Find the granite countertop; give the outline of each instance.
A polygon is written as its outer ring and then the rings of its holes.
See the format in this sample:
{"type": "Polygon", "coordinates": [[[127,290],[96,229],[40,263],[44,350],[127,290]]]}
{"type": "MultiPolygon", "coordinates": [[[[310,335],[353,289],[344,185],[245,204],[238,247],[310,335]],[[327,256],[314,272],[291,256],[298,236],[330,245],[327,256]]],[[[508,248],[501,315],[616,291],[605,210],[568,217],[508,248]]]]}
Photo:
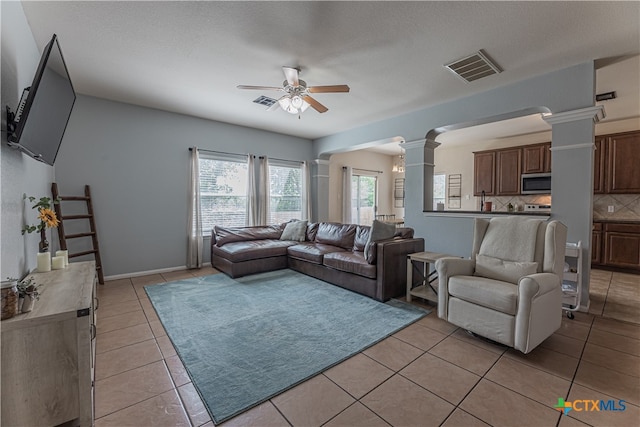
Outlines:
{"type": "Polygon", "coordinates": [[[640,224],[640,220],[626,219],[601,218],[603,219],[593,219],[594,224],[595,223],[614,223],[633,224],[640,224]]]}

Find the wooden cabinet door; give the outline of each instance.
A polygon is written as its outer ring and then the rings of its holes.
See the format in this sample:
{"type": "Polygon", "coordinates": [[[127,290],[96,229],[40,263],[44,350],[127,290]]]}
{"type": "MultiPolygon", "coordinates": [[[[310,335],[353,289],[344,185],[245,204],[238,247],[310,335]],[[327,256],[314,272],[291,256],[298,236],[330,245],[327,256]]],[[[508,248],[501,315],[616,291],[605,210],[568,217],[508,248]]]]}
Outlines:
{"type": "Polygon", "coordinates": [[[614,223],[608,223],[604,225],[604,245],[603,262],[605,265],[625,268],[640,269],[640,225],[636,224],[614,223]]]}
{"type": "Polygon", "coordinates": [[[594,224],[594,228],[592,232],[591,255],[591,262],[594,266],[602,263],[602,237],[601,224],[594,224]]]}
{"type": "Polygon", "coordinates": [[[640,235],[636,235],[614,232],[605,232],[605,264],[611,266],[640,269],[640,235]]]}
{"type": "Polygon", "coordinates": [[[522,149],[522,173],[542,173],[547,172],[546,167],[547,167],[546,160],[548,147],[546,143],[537,145],[524,146],[522,149]]]}
{"type": "Polygon", "coordinates": [[[637,131],[628,133],[611,136],[607,138],[607,167],[606,172],[608,193],[640,193],[640,151],[640,132],[637,131]]]}
{"type": "Polygon", "coordinates": [[[594,163],[594,193],[596,194],[605,193],[605,146],[606,137],[596,137],[595,140],[594,163]]]}
{"type": "Polygon", "coordinates": [[[551,146],[551,142],[549,142],[544,144],[545,158],[545,163],[543,172],[546,173],[550,173],[552,170],[552,157],[551,146]]]}
{"type": "Polygon", "coordinates": [[[495,195],[495,163],[496,155],[495,151],[491,151],[487,152],[482,152],[474,153],[474,196],[481,196],[483,190],[486,195],[495,195]]]}
{"type": "Polygon", "coordinates": [[[496,195],[517,195],[520,193],[521,167],[521,147],[506,149],[496,151],[496,195]]]}

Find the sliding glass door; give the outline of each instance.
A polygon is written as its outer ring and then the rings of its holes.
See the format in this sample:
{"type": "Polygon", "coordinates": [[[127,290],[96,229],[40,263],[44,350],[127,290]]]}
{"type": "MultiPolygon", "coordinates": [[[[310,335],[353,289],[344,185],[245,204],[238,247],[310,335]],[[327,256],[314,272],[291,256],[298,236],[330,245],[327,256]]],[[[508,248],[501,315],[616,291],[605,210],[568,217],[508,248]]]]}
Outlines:
{"type": "Polygon", "coordinates": [[[351,207],[352,211],[352,218],[355,223],[361,225],[371,225],[375,217],[377,206],[377,177],[373,176],[358,175],[354,174],[352,177],[351,191],[352,199],[351,207]]]}

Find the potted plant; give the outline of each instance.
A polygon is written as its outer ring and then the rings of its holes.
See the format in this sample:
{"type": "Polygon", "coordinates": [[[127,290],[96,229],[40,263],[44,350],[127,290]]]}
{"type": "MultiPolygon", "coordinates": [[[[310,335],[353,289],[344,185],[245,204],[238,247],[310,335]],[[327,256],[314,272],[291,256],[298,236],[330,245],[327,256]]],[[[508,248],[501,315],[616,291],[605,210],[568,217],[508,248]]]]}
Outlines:
{"type": "Polygon", "coordinates": [[[33,305],[35,301],[39,299],[40,294],[38,290],[41,285],[37,285],[34,279],[30,277],[23,279],[18,281],[17,286],[18,293],[19,297],[22,301],[22,303],[19,302],[19,307],[21,307],[21,312],[24,313],[29,312],[33,309],[33,305]]]}

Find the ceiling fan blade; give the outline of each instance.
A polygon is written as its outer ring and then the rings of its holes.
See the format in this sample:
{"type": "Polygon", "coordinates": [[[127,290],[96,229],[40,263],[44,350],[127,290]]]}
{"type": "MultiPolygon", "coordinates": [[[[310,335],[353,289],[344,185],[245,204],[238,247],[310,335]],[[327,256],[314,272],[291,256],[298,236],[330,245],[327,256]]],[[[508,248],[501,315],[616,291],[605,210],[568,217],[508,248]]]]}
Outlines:
{"type": "Polygon", "coordinates": [[[260,90],[272,90],[283,91],[283,87],[260,86],[242,85],[238,85],[237,88],[240,89],[260,90]]]}
{"type": "Polygon", "coordinates": [[[295,87],[299,86],[299,77],[298,79],[299,70],[296,68],[282,66],[287,81],[291,86],[295,87]]]}
{"type": "Polygon", "coordinates": [[[308,96],[303,96],[303,100],[310,104],[310,106],[320,113],[324,113],[324,112],[328,111],[328,108],[323,105],[319,102],[310,96],[306,95],[308,96]]]}
{"type": "Polygon", "coordinates": [[[350,91],[349,85],[328,85],[326,86],[312,86],[307,88],[308,93],[345,93],[350,91]]]}

